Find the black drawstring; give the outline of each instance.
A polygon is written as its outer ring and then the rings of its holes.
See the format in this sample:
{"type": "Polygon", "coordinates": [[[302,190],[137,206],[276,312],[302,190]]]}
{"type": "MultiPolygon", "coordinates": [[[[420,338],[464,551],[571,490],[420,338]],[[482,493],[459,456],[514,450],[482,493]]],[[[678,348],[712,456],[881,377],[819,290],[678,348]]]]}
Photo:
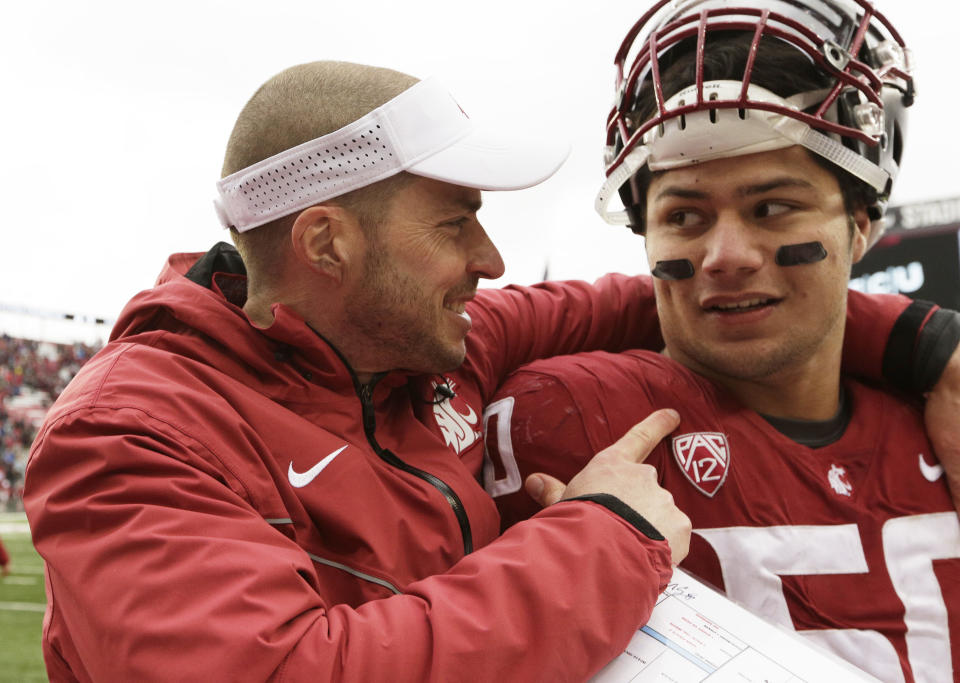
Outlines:
{"type": "Polygon", "coordinates": [[[441,403],[446,400],[453,399],[456,395],[450,385],[450,381],[446,376],[442,375],[440,376],[443,382],[434,387],[434,394],[435,398],[432,400],[423,400],[424,403],[431,405],[436,405],[441,403]],[[439,394],[439,398],[435,397],[439,394]]]}

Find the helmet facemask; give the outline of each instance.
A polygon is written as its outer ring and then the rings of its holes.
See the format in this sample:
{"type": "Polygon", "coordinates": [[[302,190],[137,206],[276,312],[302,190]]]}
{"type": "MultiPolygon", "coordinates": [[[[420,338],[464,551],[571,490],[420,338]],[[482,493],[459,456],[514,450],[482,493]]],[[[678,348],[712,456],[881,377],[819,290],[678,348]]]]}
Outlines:
{"type": "Polygon", "coordinates": [[[896,30],[864,0],[661,0],[631,29],[617,55],[617,98],[607,124],[607,181],[597,200],[597,209],[610,222],[628,225],[642,234],[646,192],[651,172],[798,144],[803,145],[838,176],[845,199],[866,207],[874,224],[869,243],[875,243],[882,230],[882,217],[901,159],[906,110],[915,97],[908,52],[896,30]],[[614,191],[618,189],[626,211],[610,214],[605,207],[614,191]]]}

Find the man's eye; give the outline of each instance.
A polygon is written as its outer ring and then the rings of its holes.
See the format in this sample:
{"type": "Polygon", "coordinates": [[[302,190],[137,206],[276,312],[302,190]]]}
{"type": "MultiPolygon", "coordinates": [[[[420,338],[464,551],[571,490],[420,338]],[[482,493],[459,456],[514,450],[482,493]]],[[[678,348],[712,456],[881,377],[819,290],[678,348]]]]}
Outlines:
{"type": "Polygon", "coordinates": [[[688,228],[695,227],[703,223],[703,219],[702,215],[696,212],[687,210],[678,210],[670,213],[667,217],[667,224],[681,228],[688,228]]]}
{"type": "Polygon", "coordinates": [[[452,227],[458,229],[462,229],[466,224],[469,218],[465,217],[462,217],[457,219],[445,222],[441,225],[448,227],[452,227]]]}
{"type": "Polygon", "coordinates": [[[757,205],[755,212],[756,218],[764,218],[782,215],[794,210],[793,206],[785,203],[772,201],[766,201],[757,205]]]}

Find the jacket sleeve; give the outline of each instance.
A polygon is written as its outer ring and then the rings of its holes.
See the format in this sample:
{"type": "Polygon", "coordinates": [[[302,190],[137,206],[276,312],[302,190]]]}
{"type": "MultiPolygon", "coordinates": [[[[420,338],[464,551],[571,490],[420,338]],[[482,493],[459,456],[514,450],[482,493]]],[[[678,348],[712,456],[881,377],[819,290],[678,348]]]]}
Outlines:
{"type": "Polygon", "coordinates": [[[899,390],[916,394],[930,391],[938,381],[960,340],[960,314],[924,300],[911,300],[901,296],[879,295],[865,295],[851,290],[849,298],[847,332],[844,349],[844,371],[874,380],[883,379],[899,390]],[[871,343],[871,337],[885,340],[883,348],[871,343]]]}
{"type": "Polygon", "coordinates": [[[848,303],[842,362],[843,372],[874,381],[891,380],[899,388],[905,390],[909,388],[904,382],[897,381],[898,373],[914,364],[914,344],[926,320],[926,315],[918,318],[913,314],[912,300],[902,295],[865,294],[851,289],[848,295],[848,303]]]}
{"type": "Polygon", "coordinates": [[[619,351],[633,348],[660,349],[663,344],[658,322],[651,277],[608,274],[593,284],[581,281],[547,282],[528,287],[510,286],[502,289],[480,290],[476,300],[468,310],[474,323],[474,330],[468,337],[467,357],[487,390],[483,397],[486,402],[510,372],[536,359],[593,350],[619,351]]]}
{"type": "MultiPolygon", "coordinates": [[[[609,275],[592,284],[580,281],[548,282],[528,287],[511,286],[498,290],[482,290],[469,310],[476,330],[468,338],[468,356],[482,385],[486,386],[485,402],[513,369],[537,359],[592,350],[622,351],[633,348],[659,351],[663,346],[650,276],[609,275]]],[[[887,381],[900,390],[917,393],[927,390],[935,383],[958,342],[956,335],[941,334],[938,327],[927,323],[938,320],[938,307],[899,295],[865,294],[850,290],[843,353],[843,371],[876,382],[887,381]]]]}
{"type": "Polygon", "coordinates": [[[402,594],[350,608],[318,580],[309,555],[257,514],[244,491],[218,474],[202,444],[189,440],[173,426],[131,409],[91,409],[69,413],[40,436],[28,464],[24,497],[36,547],[47,562],[48,600],[44,652],[51,680],[517,681],[586,679],[623,650],[636,628],[645,621],[671,573],[667,543],[650,539],[623,517],[594,502],[567,502],[555,505],[454,565],[445,573],[407,585],[402,594]]]}

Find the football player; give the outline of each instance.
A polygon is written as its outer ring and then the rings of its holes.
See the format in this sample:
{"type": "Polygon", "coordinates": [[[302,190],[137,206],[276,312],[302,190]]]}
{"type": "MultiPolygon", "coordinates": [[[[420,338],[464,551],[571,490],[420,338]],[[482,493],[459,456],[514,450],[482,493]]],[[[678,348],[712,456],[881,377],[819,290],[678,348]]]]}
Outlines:
{"type": "MultiPolygon", "coordinates": [[[[607,180],[596,203],[602,215],[618,190],[626,210],[619,218],[643,236],[652,271],[665,346],[664,352],[591,353],[536,362],[510,376],[485,414],[487,489],[497,497],[506,524],[530,515],[538,505],[521,489],[524,482],[543,501],[542,487],[560,489],[581,466],[572,455],[596,453],[649,411],[669,406],[680,411],[681,425],[647,458],[695,527],[686,567],[772,622],[792,628],[886,681],[952,681],[960,663],[960,524],[917,406],[839,373],[850,268],[879,237],[884,209],[902,156],[906,110],[915,99],[909,53],[894,26],[866,0],[662,0],[631,29],[617,55],[617,102],[608,120],[607,180]]],[[[954,313],[937,309],[931,322],[938,331],[936,365],[953,351],[960,326],[954,313]]],[[[916,315],[928,315],[933,308],[916,302],[916,315]]]]}

